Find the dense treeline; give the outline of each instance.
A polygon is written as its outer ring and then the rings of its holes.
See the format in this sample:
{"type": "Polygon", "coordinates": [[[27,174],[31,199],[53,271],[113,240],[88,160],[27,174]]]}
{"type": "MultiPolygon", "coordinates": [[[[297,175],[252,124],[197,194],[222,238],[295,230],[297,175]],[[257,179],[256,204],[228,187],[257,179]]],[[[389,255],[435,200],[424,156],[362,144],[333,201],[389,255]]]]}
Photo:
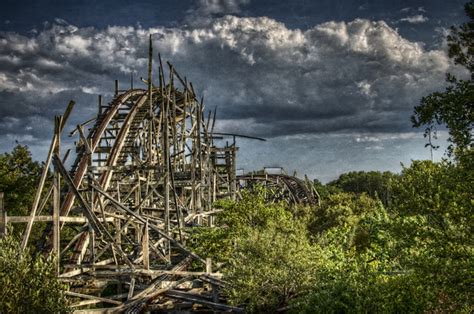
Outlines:
{"type": "MultiPolygon", "coordinates": [[[[472,185],[473,175],[460,166],[448,162],[438,163],[420,161],[403,170],[400,175],[391,175],[384,185],[390,192],[390,206],[385,206],[376,196],[372,197],[365,192],[341,191],[330,192],[318,208],[290,208],[283,204],[264,204],[264,190],[251,194],[245,193],[239,202],[223,202],[219,204],[224,210],[219,216],[220,229],[201,228],[193,236],[195,249],[201,254],[212,257],[218,263],[222,263],[222,270],[230,284],[228,294],[232,303],[243,305],[256,312],[271,312],[281,309],[297,312],[447,312],[457,311],[469,313],[474,310],[472,250],[472,185]]],[[[367,173],[350,176],[367,177],[367,173]]],[[[379,177],[388,177],[380,172],[379,177]]]]}

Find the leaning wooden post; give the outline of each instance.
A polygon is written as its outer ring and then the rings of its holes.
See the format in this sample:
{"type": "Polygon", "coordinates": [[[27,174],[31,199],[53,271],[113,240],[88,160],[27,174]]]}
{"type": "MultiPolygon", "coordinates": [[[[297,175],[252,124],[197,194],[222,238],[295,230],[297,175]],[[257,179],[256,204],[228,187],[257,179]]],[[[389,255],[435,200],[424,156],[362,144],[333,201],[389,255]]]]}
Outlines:
{"type": "Polygon", "coordinates": [[[95,232],[91,225],[89,223],[89,238],[90,238],[89,242],[90,248],[89,246],[90,252],[90,262],[92,266],[92,269],[95,270],[94,263],[95,265],[95,260],[96,256],[95,251],[95,232]]]}
{"type": "Polygon", "coordinates": [[[5,236],[7,235],[7,213],[4,207],[4,192],[0,192],[0,235],[5,236]]]}
{"type": "MultiPolygon", "coordinates": [[[[55,134],[50,145],[47,159],[42,172],[38,188],[36,191],[36,193],[29,219],[23,238],[21,246],[22,251],[26,248],[29,238],[34,220],[35,215],[38,208],[44,185],[47,177],[50,165],[52,160],[53,150],[56,146],[57,142],[59,139],[55,134]]],[[[75,104],[75,102],[71,100],[69,103],[62,120],[60,128],[60,132],[62,131],[69,116],[75,104]]]]}
{"type": "MultiPolygon", "coordinates": [[[[53,193],[53,242],[53,252],[57,262],[57,272],[59,275],[60,246],[60,217],[59,219],[60,211],[60,175],[58,170],[55,166],[54,172],[53,193]]],[[[55,130],[56,144],[53,150],[54,154],[59,156],[60,152],[59,150],[60,144],[60,132],[62,120],[62,116],[55,116],[55,130]]]]}

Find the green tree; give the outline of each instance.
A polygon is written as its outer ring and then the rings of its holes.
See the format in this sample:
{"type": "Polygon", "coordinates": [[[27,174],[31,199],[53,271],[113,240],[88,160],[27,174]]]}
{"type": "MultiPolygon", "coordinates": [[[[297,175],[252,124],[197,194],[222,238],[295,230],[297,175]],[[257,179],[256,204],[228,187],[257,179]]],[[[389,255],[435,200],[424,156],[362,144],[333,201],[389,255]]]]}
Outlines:
{"type": "Polygon", "coordinates": [[[5,207],[8,211],[8,215],[28,215],[31,208],[37,185],[42,169],[41,165],[37,162],[32,160],[32,156],[27,146],[18,145],[9,153],[0,154],[0,191],[5,192],[5,207]]]}
{"type": "Polygon", "coordinates": [[[355,172],[356,171],[342,174],[335,180],[328,183],[327,185],[338,189],[345,192],[359,194],[366,193],[373,198],[378,198],[382,201],[384,205],[388,205],[390,198],[390,190],[392,181],[396,178],[396,175],[390,172],[368,171],[361,171],[355,172]]]}
{"type": "Polygon", "coordinates": [[[403,170],[398,183],[394,187],[393,210],[395,214],[392,221],[390,229],[396,244],[394,248],[398,259],[402,267],[413,272],[422,278],[425,289],[433,292],[434,297],[431,301],[432,310],[451,311],[472,311],[474,307],[473,303],[474,295],[472,291],[473,279],[472,275],[474,270],[472,262],[474,256],[472,235],[474,231],[474,214],[472,210],[474,197],[472,189],[474,185],[474,174],[459,165],[452,164],[448,162],[434,163],[427,161],[418,161],[403,170]]]}
{"type": "MultiPolygon", "coordinates": [[[[4,192],[4,205],[7,212],[8,216],[28,216],[30,213],[40,177],[43,167],[39,162],[33,161],[31,153],[27,146],[18,145],[9,153],[0,154],[0,191],[4,192]]],[[[42,231],[46,223],[40,222],[34,224],[31,234],[32,244],[41,237],[42,231]]],[[[14,234],[18,236],[22,234],[26,224],[15,224],[11,230],[14,234]]],[[[45,185],[45,194],[51,184],[51,180],[46,180],[45,185]]],[[[49,208],[49,203],[47,203],[45,208],[49,208]]]]}
{"type": "Polygon", "coordinates": [[[54,271],[55,267],[55,262],[51,259],[46,259],[39,255],[33,260],[28,250],[21,252],[18,240],[11,235],[0,239],[0,287],[0,313],[62,313],[68,311],[66,298],[64,294],[65,286],[59,282],[54,271]]]}
{"type": "Polygon", "coordinates": [[[307,236],[305,210],[291,208],[286,204],[265,204],[265,191],[261,188],[255,188],[252,193],[243,191],[241,200],[234,202],[230,201],[222,202],[217,205],[224,209],[218,216],[217,224],[220,228],[201,228],[196,230],[192,238],[192,246],[196,251],[204,256],[212,257],[217,264],[225,263],[223,270],[229,283],[228,295],[232,304],[245,304],[248,311],[256,312],[273,312],[279,308],[286,306],[292,299],[307,292],[313,280],[313,272],[320,259],[316,258],[317,253],[311,245],[307,236]]]}
{"type": "Polygon", "coordinates": [[[474,51],[474,2],[470,1],[465,6],[465,11],[469,21],[458,27],[452,27],[451,33],[447,38],[449,50],[449,55],[455,63],[466,68],[470,75],[470,79],[464,80],[458,79],[448,73],[447,78],[448,86],[444,92],[435,92],[427,96],[422,98],[420,105],[415,107],[413,116],[411,118],[414,127],[420,127],[425,126],[425,137],[430,136],[436,125],[445,125],[449,131],[449,140],[452,144],[448,147],[448,153],[455,156],[462,161],[466,158],[472,159],[474,109],[474,71],[474,59],[473,55],[474,51]]]}

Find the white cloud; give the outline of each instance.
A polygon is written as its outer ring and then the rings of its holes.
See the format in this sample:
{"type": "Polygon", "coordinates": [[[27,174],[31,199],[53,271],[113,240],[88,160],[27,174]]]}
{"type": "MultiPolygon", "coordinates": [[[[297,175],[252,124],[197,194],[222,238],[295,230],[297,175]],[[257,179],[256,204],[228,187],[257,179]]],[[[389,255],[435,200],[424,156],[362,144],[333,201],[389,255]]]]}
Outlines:
{"type": "MultiPolygon", "coordinates": [[[[283,135],[346,131],[363,132],[394,132],[410,128],[408,116],[421,97],[444,84],[444,74],[451,66],[444,50],[426,50],[422,44],[406,40],[386,23],[359,19],[349,22],[326,22],[306,30],[290,29],[284,24],[266,17],[252,18],[226,16],[209,20],[203,24],[178,28],[155,27],[150,29],[114,26],[101,30],[89,27],[79,28],[62,21],[34,35],[22,35],[14,33],[0,33],[0,116],[53,116],[71,97],[79,101],[82,116],[93,114],[96,110],[95,93],[109,94],[113,93],[113,79],[120,78],[122,86],[128,84],[130,71],[136,70],[138,76],[145,76],[148,34],[153,34],[155,52],[160,52],[163,58],[175,64],[179,72],[195,83],[196,89],[205,95],[208,108],[219,107],[220,122],[217,127],[222,131],[234,131],[269,137],[283,135]]],[[[0,117],[0,130],[7,130],[7,124],[0,117]]],[[[209,2],[211,6],[220,2],[209,2]]]]}
{"type": "Polygon", "coordinates": [[[233,14],[241,12],[241,6],[248,4],[251,0],[198,0],[198,9],[200,13],[208,15],[213,14],[233,14]]]}
{"type": "Polygon", "coordinates": [[[416,14],[418,15],[409,16],[401,19],[397,21],[400,22],[405,22],[413,24],[418,24],[427,22],[429,19],[421,14],[416,14]]]}

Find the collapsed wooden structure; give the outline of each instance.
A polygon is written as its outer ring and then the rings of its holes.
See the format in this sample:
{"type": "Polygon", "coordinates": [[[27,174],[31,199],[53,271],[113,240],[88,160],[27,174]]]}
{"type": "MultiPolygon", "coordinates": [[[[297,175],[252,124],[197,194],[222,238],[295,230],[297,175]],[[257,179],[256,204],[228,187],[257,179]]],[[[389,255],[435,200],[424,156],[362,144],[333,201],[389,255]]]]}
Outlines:
{"type": "Polygon", "coordinates": [[[236,175],[236,154],[238,149],[234,141],[219,148],[215,143],[215,113],[205,116],[203,100],[198,98],[192,84],[178,74],[170,63],[165,71],[160,57],[158,64],[159,76],[153,80],[152,45],[150,36],[148,71],[145,89],[119,90],[117,80],[114,99],[105,105],[100,95],[98,117],[76,127],[69,135],[78,137],[76,144],[76,158],[68,170],[65,165],[68,153],[61,155],[61,135],[75,102],[70,103],[64,115],[55,117],[55,132],[31,212],[30,217],[11,217],[10,222],[23,222],[27,224],[22,243],[22,249],[28,247],[34,223],[47,222],[40,241],[36,246],[41,252],[57,256],[57,271],[60,279],[69,283],[71,289],[67,293],[73,300],[72,307],[78,310],[98,306],[103,311],[140,312],[144,310],[189,309],[205,308],[216,311],[241,311],[242,309],[227,305],[219,291],[225,284],[212,261],[199,256],[187,248],[186,241],[189,229],[195,226],[213,226],[216,212],[211,205],[220,198],[239,198],[239,190],[259,182],[271,187],[275,192],[276,200],[286,199],[294,203],[314,204],[317,200],[316,192],[306,182],[287,175],[236,175]],[[45,186],[50,166],[53,170],[53,184],[49,187],[45,186]],[[41,214],[50,208],[49,215],[41,214]]]}

